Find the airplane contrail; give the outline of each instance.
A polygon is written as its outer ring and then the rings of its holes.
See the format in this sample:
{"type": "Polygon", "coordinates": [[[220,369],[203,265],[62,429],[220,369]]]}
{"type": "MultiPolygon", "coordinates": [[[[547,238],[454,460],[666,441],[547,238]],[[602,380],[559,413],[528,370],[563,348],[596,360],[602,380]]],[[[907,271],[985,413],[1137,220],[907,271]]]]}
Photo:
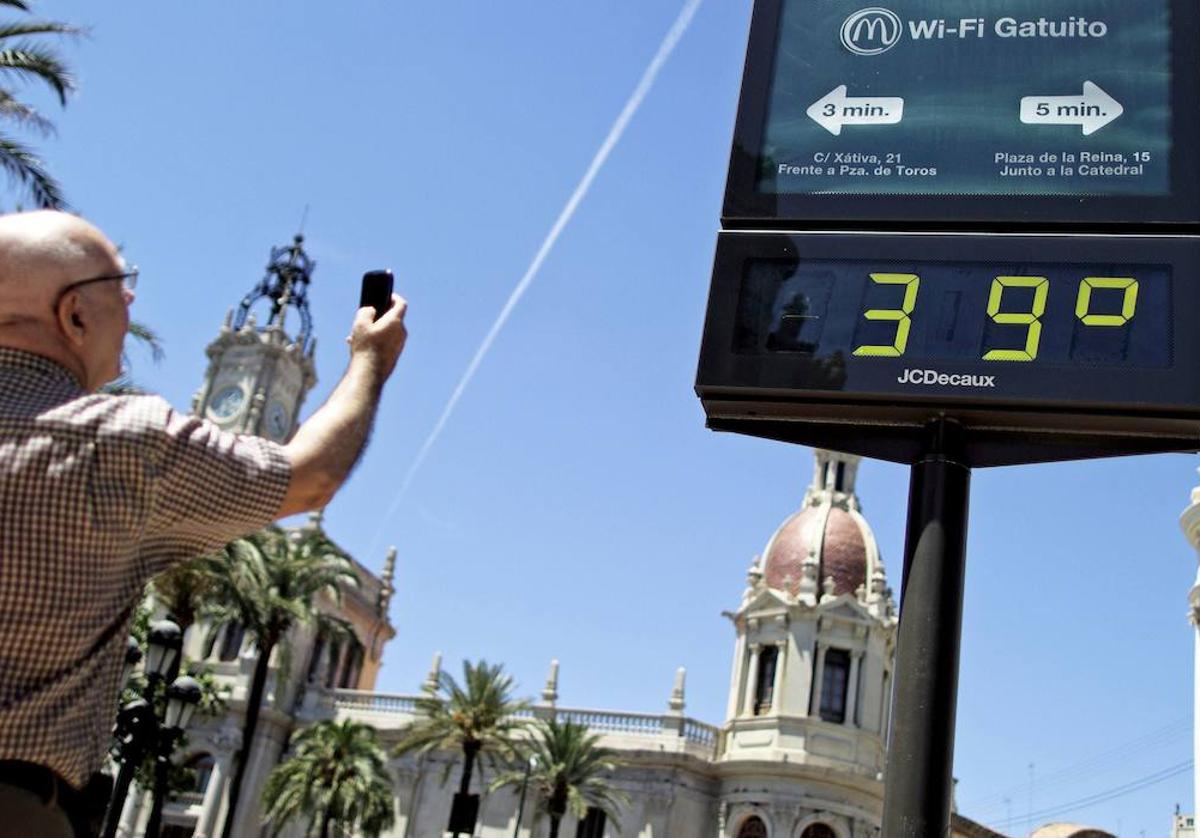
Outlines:
{"type": "Polygon", "coordinates": [[[517,284],[459,381],[433,429],[423,444],[405,475],[395,498],[382,519],[383,523],[367,553],[373,554],[385,523],[396,513],[415,475],[440,435],[463,393],[519,301],[538,274],[543,263],[589,190],[594,180],[649,92],[662,68],[688,28],[702,0],[687,0],[680,12],[572,194],[556,220],[525,273],[517,284]]]}

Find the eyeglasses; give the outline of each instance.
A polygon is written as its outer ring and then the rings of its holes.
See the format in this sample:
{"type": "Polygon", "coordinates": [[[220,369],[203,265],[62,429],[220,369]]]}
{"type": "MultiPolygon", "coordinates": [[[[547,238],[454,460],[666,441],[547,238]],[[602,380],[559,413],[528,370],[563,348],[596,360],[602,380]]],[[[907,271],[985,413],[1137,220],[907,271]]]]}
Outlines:
{"type": "Polygon", "coordinates": [[[129,270],[123,273],[99,276],[73,282],[63,287],[55,298],[54,309],[57,310],[59,304],[67,293],[80,287],[93,283],[112,280],[120,280],[125,291],[133,291],[136,287],[139,274],[138,266],[131,266],[129,270]]]}
{"type": "Polygon", "coordinates": [[[63,287],[59,293],[59,298],[74,289],[93,283],[111,280],[121,280],[123,289],[132,292],[136,287],[139,274],[138,266],[131,266],[127,272],[116,274],[94,277],[74,282],[63,287]]]}

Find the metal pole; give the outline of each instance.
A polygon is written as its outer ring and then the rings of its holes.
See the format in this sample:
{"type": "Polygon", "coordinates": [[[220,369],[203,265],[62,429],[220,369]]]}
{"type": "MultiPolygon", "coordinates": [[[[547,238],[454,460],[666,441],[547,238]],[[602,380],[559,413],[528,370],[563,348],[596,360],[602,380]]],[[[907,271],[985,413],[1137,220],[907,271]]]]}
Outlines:
{"type": "Polygon", "coordinates": [[[527,788],[531,773],[534,757],[529,757],[526,761],[525,772],[521,787],[519,801],[513,833],[513,838],[519,838],[519,832],[526,798],[527,788]]]}
{"type": "Polygon", "coordinates": [[[164,731],[159,735],[170,744],[159,743],[155,757],[154,775],[151,814],[144,832],[145,838],[160,838],[163,807],[170,764],[169,756],[173,737],[169,733],[164,731]]]}
{"type": "Polygon", "coordinates": [[[114,838],[118,825],[126,796],[137,766],[133,759],[127,758],[122,761],[106,813],[104,827],[101,834],[103,838],[114,838]]]}
{"type": "Polygon", "coordinates": [[[142,697],[127,703],[119,713],[115,732],[118,743],[118,752],[121,765],[107,809],[102,834],[103,838],[114,838],[128,790],[137,768],[145,757],[150,738],[156,734],[157,722],[151,703],[142,697]]]}
{"type": "Polygon", "coordinates": [[[955,423],[941,418],[929,425],[924,457],[912,467],[890,738],[887,756],[882,838],[949,838],[954,734],[962,616],[970,473],[962,455],[962,428],[955,423]]]}

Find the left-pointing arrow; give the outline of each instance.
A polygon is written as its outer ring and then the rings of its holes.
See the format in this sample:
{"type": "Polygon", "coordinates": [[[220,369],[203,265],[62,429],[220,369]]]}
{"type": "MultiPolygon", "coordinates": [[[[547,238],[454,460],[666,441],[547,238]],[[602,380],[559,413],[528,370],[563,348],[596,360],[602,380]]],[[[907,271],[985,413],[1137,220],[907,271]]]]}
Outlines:
{"type": "Polygon", "coordinates": [[[901,121],[903,114],[904,99],[899,97],[847,97],[847,85],[840,85],[809,107],[807,111],[808,116],[834,135],[840,135],[844,125],[866,125],[895,124],[901,121]]]}

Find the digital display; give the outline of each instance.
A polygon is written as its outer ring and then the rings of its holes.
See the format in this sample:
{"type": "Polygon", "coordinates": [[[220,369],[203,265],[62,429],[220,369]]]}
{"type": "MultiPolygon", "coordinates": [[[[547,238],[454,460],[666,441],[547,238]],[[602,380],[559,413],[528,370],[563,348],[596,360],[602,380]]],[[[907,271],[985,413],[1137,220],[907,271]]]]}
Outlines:
{"type": "MultiPolygon", "coordinates": [[[[1173,361],[1171,269],[1164,265],[862,260],[798,259],[747,259],[736,309],[732,351],[744,355],[786,353],[843,363],[848,359],[905,361],[914,366],[943,361],[977,363],[980,376],[993,369],[1050,366],[1095,368],[1114,367],[1152,369],[1169,367],[1173,361]]],[[[955,384],[974,382],[957,375],[955,384]]]]}
{"type": "Polygon", "coordinates": [[[727,231],[719,235],[696,384],[710,427],[909,462],[920,453],[921,429],[938,417],[949,417],[967,430],[970,463],[992,465],[1124,453],[1200,448],[1200,331],[1190,324],[1200,305],[1200,236],[1168,234],[801,232],[727,231]]]}
{"type": "Polygon", "coordinates": [[[743,150],[756,158],[758,194],[1166,196],[1171,189],[1173,67],[1170,0],[889,0],[878,6],[855,0],[777,0],[776,42],[769,62],[758,146],[743,150]]]}

